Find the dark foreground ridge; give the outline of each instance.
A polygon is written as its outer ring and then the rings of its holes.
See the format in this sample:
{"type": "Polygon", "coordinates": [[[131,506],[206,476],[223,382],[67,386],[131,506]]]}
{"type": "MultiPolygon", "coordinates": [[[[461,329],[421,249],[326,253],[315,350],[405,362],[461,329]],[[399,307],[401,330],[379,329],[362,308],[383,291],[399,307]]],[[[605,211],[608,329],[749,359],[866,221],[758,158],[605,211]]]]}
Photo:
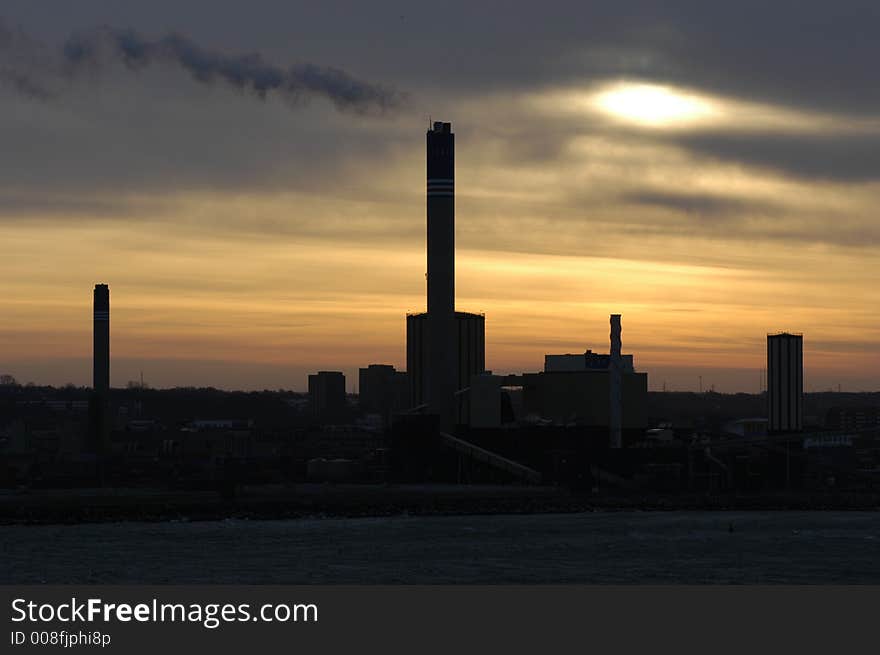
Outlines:
{"type": "Polygon", "coordinates": [[[257,485],[243,488],[232,501],[212,491],[186,492],[156,489],[99,489],[8,491],[0,494],[0,524],[71,524],[131,521],[195,521],[233,518],[262,520],[329,517],[356,517],[564,513],[618,511],[728,510],[880,510],[880,492],[782,492],[751,494],[707,494],[703,493],[651,494],[609,492],[579,493],[552,487],[518,487],[478,485],[344,485],[303,484],[299,485],[257,485]]]}

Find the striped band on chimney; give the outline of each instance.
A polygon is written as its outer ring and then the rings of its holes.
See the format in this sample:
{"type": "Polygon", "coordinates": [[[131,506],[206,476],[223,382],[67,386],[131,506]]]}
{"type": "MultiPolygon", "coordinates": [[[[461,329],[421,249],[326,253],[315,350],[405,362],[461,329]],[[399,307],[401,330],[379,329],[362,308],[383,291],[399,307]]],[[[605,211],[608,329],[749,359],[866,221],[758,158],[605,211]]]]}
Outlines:
{"type": "Polygon", "coordinates": [[[454,197],[454,179],[436,178],[429,178],[427,181],[427,194],[429,197],[434,196],[441,196],[454,197]]]}

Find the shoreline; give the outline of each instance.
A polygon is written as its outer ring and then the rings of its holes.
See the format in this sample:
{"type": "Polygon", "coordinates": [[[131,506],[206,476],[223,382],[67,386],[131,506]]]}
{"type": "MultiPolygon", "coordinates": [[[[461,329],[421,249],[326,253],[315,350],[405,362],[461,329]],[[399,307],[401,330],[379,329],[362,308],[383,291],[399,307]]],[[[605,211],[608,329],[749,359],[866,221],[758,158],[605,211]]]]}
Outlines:
{"type": "Polygon", "coordinates": [[[124,522],[212,521],[228,519],[281,520],[319,518],[352,518],[410,516],[441,516],[651,511],[880,511],[880,492],[775,492],[747,494],[698,494],[578,493],[554,487],[519,487],[432,485],[274,485],[260,487],[245,487],[230,501],[214,491],[179,491],[159,489],[89,489],[12,491],[0,493],[0,525],[65,525],[124,522]]]}

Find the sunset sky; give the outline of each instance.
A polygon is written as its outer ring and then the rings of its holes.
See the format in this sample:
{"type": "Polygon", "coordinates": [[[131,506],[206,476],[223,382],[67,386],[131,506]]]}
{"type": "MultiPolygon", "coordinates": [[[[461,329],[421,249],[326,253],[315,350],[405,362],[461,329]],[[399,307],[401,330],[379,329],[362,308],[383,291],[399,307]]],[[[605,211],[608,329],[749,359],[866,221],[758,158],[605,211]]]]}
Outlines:
{"type": "Polygon", "coordinates": [[[608,351],[608,314],[622,313],[624,352],[632,352],[651,389],[715,388],[721,391],[758,391],[768,331],[804,333],[805,390],[880,390],[880,274],[876,264],[880,239],[880,6],[875,2],[440,2],[98,1],[4,0],[0,18],[0,372],[40,384],[91,384],[91,288],[100,281],[111,288],[112,384],[119,387],[142,374],[151,386],[208,385],[229,389],[304,388],[308,371],[344,370],[352,389],[358,366],[387,362],[405,369],[405,313],[425,309],[425,133],[429,119],[450,121],[456,134],[457,309],[486,313],[487,367],[496,372],[540,371],[544,353],[608,351]],[[107,44],[122,29],[153,45],[173,32],[223,63],[257,52],[265,66],[297,71],[306,86],[295,95],[271,89],[262,96],[218,77],[198,79],[160,48],[150,61],[129,65],[107,44]],[[84,64],[65,45],[86,42],[100,46],[84,64]]]}

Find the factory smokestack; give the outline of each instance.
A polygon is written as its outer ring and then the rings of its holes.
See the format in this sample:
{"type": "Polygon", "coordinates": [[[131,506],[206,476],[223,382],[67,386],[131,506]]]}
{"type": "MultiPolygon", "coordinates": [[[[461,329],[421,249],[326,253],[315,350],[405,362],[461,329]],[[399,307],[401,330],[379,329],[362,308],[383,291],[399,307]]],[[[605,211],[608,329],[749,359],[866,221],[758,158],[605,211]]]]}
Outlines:
{"type": "Polygon", "coordinates": [[[103,487],[105,480],[105,461],[110,432],[109,413],[110,361],[109,298],[109,287],[105,284],[98,284],[94,286],[93,307],[93,390],[89,402],[89,413],[90,427],[85,450],[96,455],[96,477],[99,485],[103,487]]]}
{"type": "Polygon", "coordinates": [[[427,378],[427,399],[431,412],[440,416],[441,427],[451,429],[455,422],[455,394],[458,390],[456,322],[455,315],[455,251],[454,162],[454,135],[451,130],[451,123],[435,122],[426,134],[427,156],[427,295],[429,370],[427,378]]]}
{"type": "Polygon", "coordinates": [[[621,369],[621,315],[613,313],[610,317],[610,356],[609,375],[610,403],[609,412],[610,448],[620,448],[622,444],[621,369]]]}
{"type": "Polygon", "coordinates": [[[109,287],[105,284],[97,284],[94,289],[93,336],[93,390],[106,401],[109,390],[110,376],[110,365],[109,296],[109,287]]]}

